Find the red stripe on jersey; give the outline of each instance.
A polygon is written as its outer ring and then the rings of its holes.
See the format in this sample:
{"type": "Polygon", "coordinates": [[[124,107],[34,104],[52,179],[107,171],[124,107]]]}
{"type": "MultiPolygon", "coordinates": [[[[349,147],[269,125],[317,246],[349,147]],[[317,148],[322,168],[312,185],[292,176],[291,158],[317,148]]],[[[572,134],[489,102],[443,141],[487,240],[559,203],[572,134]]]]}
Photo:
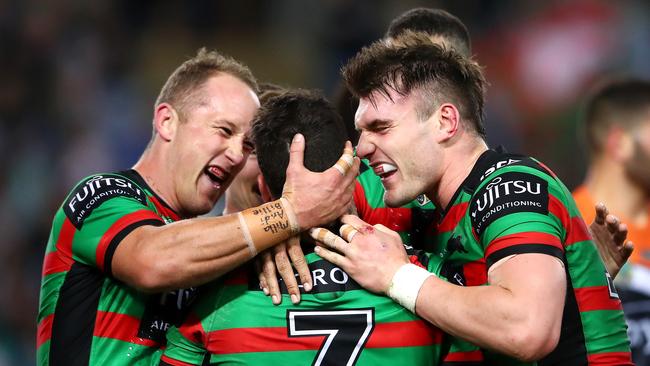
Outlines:
{"type": "Polygon", "coordinates": [[[374,208],[369,205],[362,185],[358,181],[355,183],[354,200],[358,215],[361,219],[371,225],[381,224],[395,231],[407,231],[411,229],[412,223],[411,214],[411,209],[407,208],[387,208],[389,207],[374,208]]]}
{"type": "Polygon", "coordinates": [[[533,244],[542,244],[552,246],[558,248],[563,251],[563,247],[559,238],[550,234],[539,232],[521,232],[502,236],[492,241],[488,246],[485,253],[486,258],[493,254],[496,251],[509,247],[518,245],[533,244]]]}
{"type": "Polygon", "coordinates": [[[483,361],[483,354],[479,349],[474,351],[462,352],[450,352],[444,357],[444,361],[452,362],[469,361],[483,361]]]}
{"type": "Polygon", "coordinates": [[[621,303],[619,299],[611,298],[609,294],[609,288],[606,286],[595,286],[593,287],[586,287],[574,289],[577,302],[580,312],[599,310],[621,310],[621,303]]]}
{"type": "Polygon", "coordinates": [[[412,222],[412,217],[411,209],[402,207],[398,208],[391,208],[385,207],[383,208],[371,208],[363,219],[366,222],[371,225],[381,224],[392,230],[400,232],[411,230],[412,222]]]}
{"type": "Polygon", "coordinates": [[[167,207],[168,206],[159,201],[155,195],[152,195],[148,197],[154,204],[157,210],[161,215],[162,216],[166,216],[170,218],[174,221],[178,221],[182,218],[174,211],[167,207]]]}
{"type": "Polygon", "coordinates": [[[571,225],[570,230],[567,234],[566,245],[567,246],[580,242],[588,240],[593,240],[584,221],[579,215],[575,217],[571,218],[571,225]]]}
{"type": "Polygon", "coordinates": [[[591,366],[595,366],[599,365],[606,366],[612,365],[623,366],[633,366],[634,364],[631,359],[631,352],[609,352],[607,353],[602,353],[592,354],[588,355],[588,364],[591,366]]]}
{"type": "Polygon", "coordinates": [[[37,348],[39,348],[42,344],[51,339],[52,331],[52,326],[54,314],[50,314],[41,320],[37,327],[37,348]]]}
{"type": "Polygon", "coordinates": [[[469,202],[464,202],[456,205],[452,206],[449,210],[445,215],[442,221],[437,228],[438,233],[447,232],[453,230],[466,212],[469,202]]]}
{"type": "Polygon", "coordinates": [[[107,249],[113,238],[129,225],[143,220],[152,219],[160,221],[164,221],[155,212],[143,209],[126,215],[117,220],[103,235],[98,244],[96,250],[96,266],[102,271],[104,271],[105,254],[107,249]]]}
{"type": "MultiPolygon", "coordinates": [[[[256,352],[315,350],[320,348],[326,336],[293,337],[289,338],[286,327],[269,327],[265,328],[238,328],[214,331],[208,334],[208,352],[215,354],[222,354],[256,352]]],[[[442,332],[422,321],[404,322],[384,323],[376,324],[366,344],[365,348],[378,348],[423,346],[442,343],[442,332]]]]}
{"type": "Polygon", "coordinates": [[[140,324],[140,319],[133,316],[111,312],[97,311],[97,315],[93,335],[97,337],[111,338],[146,346],[159,346],[159,344],[155,341],[138,337],[138,331],[140,324]]]}
{"type": "Polygon", "coordinates": [[[62,225],[56,244],[55,243],[56,250],[46,255],[43,262],[42,273],[43,276],[56,273],[68,271],[74,261],[72,255],[72,243],[76,230],[76,229],[69,219],[66,217],[62,225]]]}
{"type": "Polygon", "coordinates": [[[481,258],[482,259],[476,261],[465,263],[463,266],[463,270],[466,282],[466,286],[477,286],[484,285],[487,281],[487,271],[485,259],[481,258]]]}
{"type": "Polygon", "coordinates": [[[161,362],[165,362],[165,364],[166,364],[174,366],[194,366],[194,364],[188,363],[171,358],[165,355],[162,355],[161,358],[161,362]]]}
{"type": "Polygon", "coordinates": [[[570,217],[566,207],[558,198],[551,194],[549,194],[549,212],[553,214],[560,219],[562,225],[565,230],[569,230],[570,221],[570,217]]]}
{"type": "Polygon", "coordinates": [[[190,312],[182,326],[178,328],[179,332],[186,338],[195,343],[201,344],[205,344],[207,339],[205,331],[201,323],[201,321],[194,313],[190,312]]]}
{"type": "Polygon", "coordinates": [[[228,286],[239,285],[248,285],[248,279],[247,268],[244,266],[234,270],[227,275],[224,279],[224,285],[230,285],[228,286]]]}

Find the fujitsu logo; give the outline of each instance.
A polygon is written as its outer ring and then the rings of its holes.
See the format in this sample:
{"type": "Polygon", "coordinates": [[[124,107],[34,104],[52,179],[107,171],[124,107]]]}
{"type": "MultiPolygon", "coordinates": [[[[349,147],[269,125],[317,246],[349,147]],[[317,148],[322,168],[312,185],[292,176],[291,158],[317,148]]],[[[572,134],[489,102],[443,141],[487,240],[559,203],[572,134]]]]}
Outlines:
{"type": "Polygon", "coordinates": [[[482,196],[476,199],[476,209],[472,213],[472,217],[476,217],[477,212],[481,212],[492,207],[495,201],[501,197],[513,194],[519,194],[528,193],[534,195],[540,195],[542,192],[542,187],[540,183],[521,180],[505,180],[501,177],[496,177],[488,184],[482,196]]]}
{"type": "Polygon", "coordinates": [[[125,194],[135,195],[139,197],[142,193],[140,189],[134,186],[127,180],[115,177],[106,177],[99,175],[88,180],[83,187],[78,188],[68,202],[68,208],[71,213],[75,213],[79,207],[85,204],[85,208],[88,208],[93,205],[93,201],[101,197],[96,197],[96,192],[101,191],[102,196],[111,193],[124,195],[125,194]],[[109,187],[115,187],[115,192],[106,191],[109,187]],[[131,192],[127,192],[123,189],[126,189],[131,192]]]}

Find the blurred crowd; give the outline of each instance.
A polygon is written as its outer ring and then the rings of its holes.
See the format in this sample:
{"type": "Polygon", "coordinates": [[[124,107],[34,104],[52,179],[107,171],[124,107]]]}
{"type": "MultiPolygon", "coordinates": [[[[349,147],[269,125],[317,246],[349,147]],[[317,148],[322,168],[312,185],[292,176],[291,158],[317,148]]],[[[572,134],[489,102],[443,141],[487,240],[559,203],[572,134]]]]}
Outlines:
{"type": "Polygon", "coordinates": [[[247,63],[260,80],[288,86],[318,88],[333,96],[339,85],[338,68],[362,46],[382,36],[389,21],[404,10],[418,6],[439,7],[452,12],[468,25],[474,43],[475,57],[484,65],[489,83],[487,118],[488,142],[544,160],[573,189],[584,177],[585,161],[576,127],[586,90],[605,75],[630,75],[650,79],[650,4],[646,1],[450,1],[293,0],[193,1],[78,1],[9,0],[0,2],[0,157],[0,215],[3,242],[0,248],[0,365],[34,365],[36,318],[42,258],[53,214],[74,182],[91,173],[129,168],[136,160],[151,136],[151,116],[154,100],[168,73],[202,46],[216,49],[247,63]]]}

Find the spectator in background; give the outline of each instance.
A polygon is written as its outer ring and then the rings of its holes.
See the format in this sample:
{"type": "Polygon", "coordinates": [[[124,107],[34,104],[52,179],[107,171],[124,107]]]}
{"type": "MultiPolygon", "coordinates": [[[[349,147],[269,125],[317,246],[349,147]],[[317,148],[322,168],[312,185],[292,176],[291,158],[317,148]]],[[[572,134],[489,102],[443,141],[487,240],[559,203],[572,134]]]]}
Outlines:
{"type": "MultiPolygon", "coordinates": [[[[583,124],[590,162],[585,180],[573,193],[580,210],[586,221],[595,216],[592,208],[595,202],[603,202],[614,213],[627,223],[628,237],[634,244],[635,248],[628,262],[621,271],[616,281],[628,324],[634,361],[641,365],[650,365],[650,334],[644,325],[650,322],[650,81],[637,79],[624,79],[607,82],[596,89],[587,104],[583,124]]],[[[622,250],[631,251],[631,243],[622,250]]]]}

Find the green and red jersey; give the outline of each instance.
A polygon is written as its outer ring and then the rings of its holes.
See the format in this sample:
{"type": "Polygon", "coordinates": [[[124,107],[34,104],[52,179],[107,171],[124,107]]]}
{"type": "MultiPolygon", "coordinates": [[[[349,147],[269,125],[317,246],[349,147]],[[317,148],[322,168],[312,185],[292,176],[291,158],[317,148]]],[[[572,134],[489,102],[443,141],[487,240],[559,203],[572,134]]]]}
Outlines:
{"type": "Polygon", "coordinates": [[[73,189],[55,215],[44,258],[37,332],[37,359],[39,365],[80,365],[97,364],[126,365],[151,363],[156,359],[165,340],[165,333],[170,324],[182,322],[183,312],[195,294],[195,289],[181,290],[164,294],[146,294],[128,286],[113,277],[111,267],[113,255],[123,238],[135,229],[144,225],[160,226],[180,219],[178,215],[155,194],[135,170],[123,172],[93,175],[84,179],[73,189]]]}
{"type": "Polygon", "coordinates": [[[366,159],[361,161],[360,172],[355,186],[354,199],[359,217],[371,225],[381,224],[399,233],[404,243],[418,249],[423,249],[430,251],[435,239],[435,221],[436,215],[435,206],[425,195],[421,195],[411,202],[399,208],[387,207],[384,202],[384,195],[385,191],[380,179],[369,165],[366,159]]]}
{"type": "MultiPolygon", "coordinates": [[[[567,287],[560,339],[557,349],[535,364],[542,365],[631,365],[629,343],[620,302],[589,233],[568,190],[550,170],[532,158],[488,150],[480,157],[470,174],[455,194],[439,222],[436,252],[442,256],[444,261],[442,272],[450,282],[468,286],[487,284],[487,271],[491,265],[508,256],[526,253],[542,253],[556,257],[565,264],[567,287]]],[[[486,360],[492,364],[523,364],[486,351],[486,360]]]]}
{"type": "MultiPolygon", "coordinates": [[[[211,283],[199,297],[185,323],[177,328],[173,326],[168,333],[168,343],[160,365],[242,364],[269,365],[378,365],[387,363],[431,366],[440,364],[443,349],[451,347],[443,341],[443,333],[388,298],[370,293],[363,289],[342,270],[311,252],[307,257],[314,284],[311,293],[302,292],[301,304],[293,305],[282,284],[283,300],[281,305],[273,306],[259,288],[257,277],[250,267],[241,269],[216,282],[211,283]]],[[[441,263],[437,258],[411,256],[413,262],[428,261],[429,270],[437,272],[441,263]]],[[[478,365],[464,358],[448,365],[478,365]]]]}
{"type": "MultiPolygon", "coordinates": [[[[368,165],[368,161],[363,159],[360,166],[360,174],[357,179],[354,194],[354,199],[359,218],[372,225],[381,224],[398,232],[403,242],[407,245],[431,252],[436,241],[436,234],[437,214],[435,205],[424,195],[420,195],[414,200],[399,208],[393,208],[385,206],[384,197],[385,191],[380,177],[375,174],[372,168],[368,165]]],[[[444,365],[479,365],[483,358],[481,351],[475,346],[463,340],[446,335],[444,341],[450,345],[445,350],[444,365]]],[[[464,285],[454,280],[455,284],[464,285]]],[[[444,277],[442,273],[435,273],[438,275],[444,277]]]]}

